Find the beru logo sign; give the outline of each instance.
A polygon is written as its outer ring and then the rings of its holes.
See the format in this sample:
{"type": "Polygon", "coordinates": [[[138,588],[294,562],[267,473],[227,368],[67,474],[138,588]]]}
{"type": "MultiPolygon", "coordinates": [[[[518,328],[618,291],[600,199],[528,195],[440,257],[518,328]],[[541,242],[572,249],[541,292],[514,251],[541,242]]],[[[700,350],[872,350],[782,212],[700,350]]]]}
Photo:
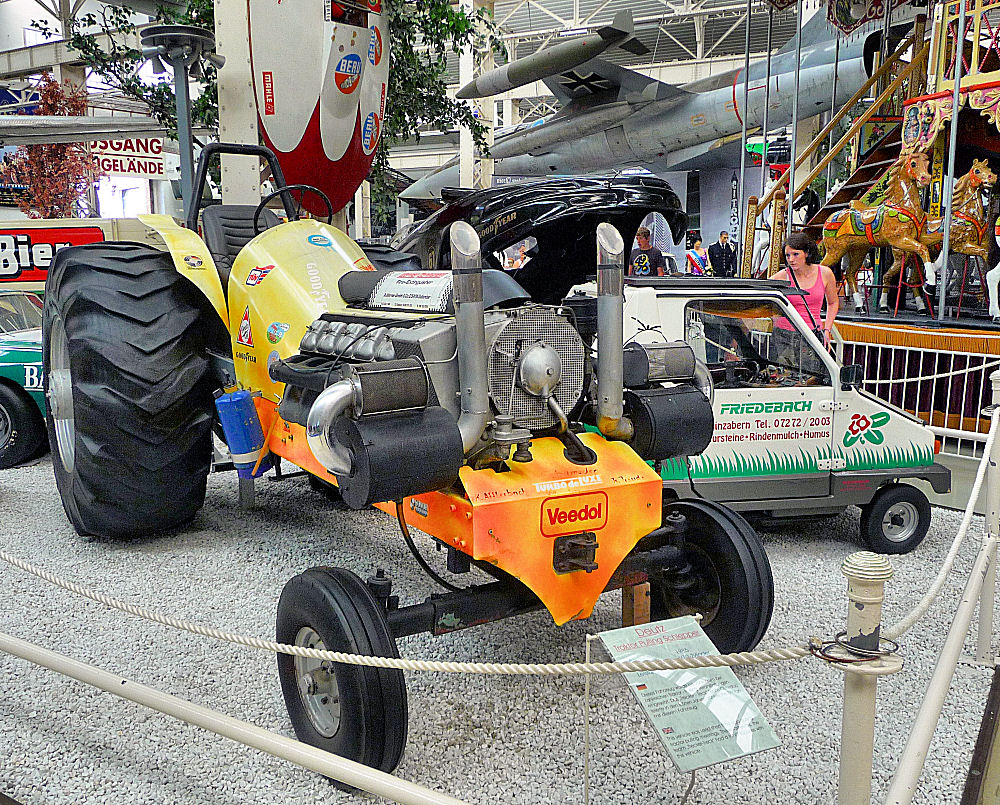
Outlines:
{"type": "Polygon", "coordinates": [[[136,138],[118,140],[100,140],[91,143],[91,152],[97,169],[106,175],[119,175],[160,179],[164,178],[163,142],[160,137],[136,138]]]}
{"type": "Polygon", "coordinates": [[[6,281],[31,282],[44,282],[49,268],[56,253],[66,247],[104,241],[104,231],[99,227],[53,227],[49,228],[0,228],[0,285],[6,281]]]}
{"type": "Polygon", "coordinates": [[[596,492],[546,499],[541,506],[541,531],[544,536],[557,536],[584,531],[594,531],[604,527],[607,522],[607,514],[608,502],[606,492],[596,492]]]}

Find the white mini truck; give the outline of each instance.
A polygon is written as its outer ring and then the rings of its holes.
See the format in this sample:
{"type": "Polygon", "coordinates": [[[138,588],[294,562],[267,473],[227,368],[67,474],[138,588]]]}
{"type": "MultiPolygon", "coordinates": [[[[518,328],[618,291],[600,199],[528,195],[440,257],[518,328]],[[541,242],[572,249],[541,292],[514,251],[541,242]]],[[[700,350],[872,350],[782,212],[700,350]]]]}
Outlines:
{"type": "MultiPolygon", "coordinates": [[[[646,368],[657,345],[685,340],[707,368],[703,390],[713,395],[714,435],[710,446],[699,455],[658,462],[667,496],[702,496],[748,514],[775,518],[832,515],[853,504],[861,507],[861,541],[873,552],[898,554],[912,551],[928,533],[931,507],[924,493],[907,480],[923,479],[939,494],[950,490],[950,470],[935,462],[936,437],[922,421],[861,389],[861,366],[840,366],[790,303],[788,294],[799,293],[780,282],[698,278],[629,279],[625,288],[624,335],[625,345],[636,342],[655,349],[633,350],[646,368]]],[[[565,304],[576,309],[579,321],[587,322],[591,298],[596,298],[595,283],[575,286],[565,304]]],[[[637,399],[626,392],[626,406],[637,399]]],[[[636,374],[647,380],[646,370],[636,374]]]]}

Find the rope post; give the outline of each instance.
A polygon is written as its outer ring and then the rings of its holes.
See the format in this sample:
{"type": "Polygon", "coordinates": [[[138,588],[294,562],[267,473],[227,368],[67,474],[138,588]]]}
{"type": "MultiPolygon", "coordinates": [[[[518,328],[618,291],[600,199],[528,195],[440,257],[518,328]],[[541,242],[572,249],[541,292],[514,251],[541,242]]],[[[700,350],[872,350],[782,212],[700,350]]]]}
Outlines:
{"type": "MultiPolygon", "coordinates": [[[[992,666],[996,663],[991,648],[996,582],[995,550],[991,558],[980,595],[976,661],[980,664],[992,666]]],[[[1000,535],[1000,439],[994,441],[987,460],[986,479],[986,489],[985,536],[1000,535]]],[[[996,370],[989,375],[992,386],[992,404],[983,410],[983,415],[993,418],[1000,405],[1000,370],[996,370]]]]}
{"type": "Polygon", "coordinates": [[[845,671],[838,805],[870,805],[873,761],[877,677],[900,670],[902,663],[896,655],[880,656],[881,613],[885,582],[893,576],[893,569],[887,558],[870,552],[863,551],[850,554],[840,568],[848,580],[847,593],[849,601],[846,632],[839,659],[846,660],[841,666],[845,671]],[[859,662],[860,657],[874,658],[869,661],[859,662]]]}
{"type": "MultiPolygon", "coordinates": [[[[748,200],[746,217],[744,223],[743,251],[739,276],[743,278],[751,278],[752,268],[752,262],[756,232],[756,221],[759,214],[758,204],[759,198],[755,195],[751,195],[748,200]]],[[[765,165],[761,170],[767,170],[765,165]]]]}

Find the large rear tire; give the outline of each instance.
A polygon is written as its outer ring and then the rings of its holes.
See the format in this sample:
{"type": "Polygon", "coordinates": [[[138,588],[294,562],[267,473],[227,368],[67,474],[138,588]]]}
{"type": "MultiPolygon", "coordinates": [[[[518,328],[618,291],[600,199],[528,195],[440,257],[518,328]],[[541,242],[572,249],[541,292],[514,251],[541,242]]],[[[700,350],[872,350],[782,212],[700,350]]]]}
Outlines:
{"type": "Polygon", "coordinates": [[[705,499],[672,500],[664,504],[664,516],[673,512],[683,515],[687,522],[682,551],[690,567],[686,572],[650,579],[651,617],[655,620],[699,613],[703,616],[701,626],[722,653],[749,651],[757,646],[769,626],[774,605],[774,585],[770,565],[760,537],[741,515],[720,504],[705,499]]]}
{"type": "Polygon", "coordinates": [[[213,328],[203,318],[194,287],[175,271],[169,254],[135,243],[108,243],[60,250],[49,273],[44,304],[43,353],[48,413],[46,418],[57,486],[65,511],[78,533],[118,539],[140,537],[190,522],[203,504],[211,458],[212,390],[204,339],[213,328]]]}

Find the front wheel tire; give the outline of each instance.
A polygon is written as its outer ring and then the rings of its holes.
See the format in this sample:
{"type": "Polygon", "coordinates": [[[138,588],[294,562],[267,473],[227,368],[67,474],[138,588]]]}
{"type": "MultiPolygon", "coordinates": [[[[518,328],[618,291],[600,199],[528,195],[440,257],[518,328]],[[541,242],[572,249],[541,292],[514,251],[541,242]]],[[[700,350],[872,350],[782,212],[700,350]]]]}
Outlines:
{"type": "MultiPolygon", "coordinates": [[[[335,663],[283,654],[278,654],[278,671],[284,699],[297,738],[306,743],[391,774],[403,756],[407,733],[407,701],[403,672],[398,670],[335,663]]],[[[283,643],[368,656],[398,657],[398,651],[383,610],[357,575],[341,568],[313,567],[290,580],[284,587],[278,605],[276,624],[277,640],[283,643]]]]}
{"type": "Polygon", "coordinates": [[[720,504],[705,499],[674,500],[664,504],[664,516],[673,513],[684,515],[687,523],[682,550],[689,567],[680,573],[655,574],[650,578],[651,616],[654,620],[701,613],[701,627],[721,653],[749,651],[757,646],[770,624],[774,601],[774,585],[770,564],[760,537],[741,515],[720,504]]]}
{"type": "Polygon", "coordinates": [[[918,489],[907,484],[894,483],[881,487],[871,501],[863,507],[860,523],[860,533],[863,544],[870,551],[882,554],[905,554],[916,548],[928,533],[931,517],[931,508],[927,497],[918,489]]]}

